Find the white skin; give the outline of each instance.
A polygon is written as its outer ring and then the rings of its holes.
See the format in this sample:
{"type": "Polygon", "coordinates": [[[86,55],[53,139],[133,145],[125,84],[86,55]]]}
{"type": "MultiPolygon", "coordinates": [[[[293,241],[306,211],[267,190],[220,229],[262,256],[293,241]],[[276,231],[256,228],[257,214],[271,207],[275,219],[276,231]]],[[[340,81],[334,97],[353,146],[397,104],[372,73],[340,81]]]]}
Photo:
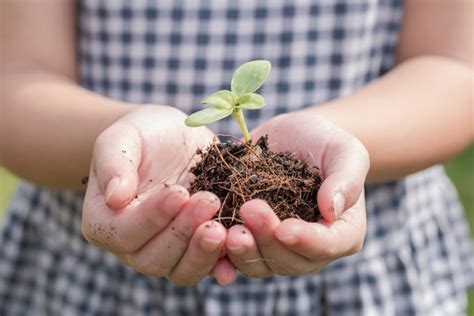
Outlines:
{"type": "Polygon", "coordinates": [[[366,229],[365,203],[363,187],[369,167],[369,157],[366,149],[357,139],[319,116],[309,116],[305,113],[296,112],[276,117],[252,132],[252,137],[256,138],[268,134],[270,149],[277,151],[290,151],[313,166],[320,166],[324,180],[318,193],[317,199],[324,221],[320,223],[311,223],[296,219],[279,220],[271,208],[265,201],[259,200],[248,201],[241,207],[240,211],[246,225],[236,225],[229,229],[226,246],[228,256],[237,268],[249,277],[265,277],[273,274],[284,275],[301,275],[320,271],[327,264],[336,258],[353,254],[361,249],[366,229]]]}
{"type": "Polygon", "coordinates": [[[199,192],[190,196],[186,188],[191,180],[186,170],[194,160],[196,148],[203,147],[214,141],[214,135],[208,128],[188,129],[183,123],[186,116],[180,111],[171,107],[154,106],[140,108],[124,116],[100,134],[95,143],[90,175],[83,210],[83,234],[89,242],[112,252],[122,259],[124,263],[145,274],[167,278],[176,284],[191,285],[196,283],[214,269],[219,274],[221,283],[228,283],[235,278],[235,269],[226,257],[219,260],[227,234],[226,230],[221,224],[210,220],[220,207],[219,199],[211,192],[199,192]]]}
{"type": "Polygon", "coordinates": [[[473,135],[472,124],[473,2],[466,0],[407,1],[397,54],[398,62],[392,71],[353,94],[313,108],[275,117],[252,131],[253,137],[269,133],[271,149],[292,151],[302,158],[320,166],[325,176],[317,201],[325,220],[323,223],[307,223],[293,219],[281,222],[264,201],[252,200],[242,206],[241,213],[247,224],[226,230],[220,225],[209,221],[220,205],[211,192],[200,192],[190,196],[184,188],[186,177],[168,187],[162,185],[175,183],[196,148],[208,143],[214,138],[207,128],[193,129],[184,126],[184,113],[166,106],[144,107],[102,97],[78,86],[75,53],[75,2],[65,0],[23,1],[3,0],[0,9],[0,46],[2,50],[0,121],[0,163],[21,176],[42,185],[67,189],[84,189],[79,180],[91,171],[83,212],[83,233],[87,240],[115,254],[134,269],[147,274],[166,277],[177,284],[193,285],[210,272],[221,284],[232,283],[237,269],[252,277],[264,277],[272,275],[300,275],[318,271],[331,261],[356,252],[361,248],[365,234],[364,182],[394,179],[443,161],[459,152],[471,142],[473,135]],[[113,190],[117,182],[110,182],[115,176],[120,177],[120,184],[113,190]]]}

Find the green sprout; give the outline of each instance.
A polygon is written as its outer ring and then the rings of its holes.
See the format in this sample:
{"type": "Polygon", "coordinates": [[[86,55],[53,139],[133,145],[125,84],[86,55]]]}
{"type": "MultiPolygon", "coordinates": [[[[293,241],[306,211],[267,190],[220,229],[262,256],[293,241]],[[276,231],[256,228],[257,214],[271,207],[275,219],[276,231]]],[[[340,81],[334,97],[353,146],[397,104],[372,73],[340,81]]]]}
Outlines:
{"type": "Polygon", "coordinates": [[[227,90],[221,90],[205,98],[201,103],[213,106],[197,112],[196,112],[187,117],[185,124],[191,127],[196,127],[209,124],[224,118],[231,114],[237,122],[247,143],[250,143],[251,137],[246,125],[242,109],[259,109],[265,106],[264,98],[255,92],[263,85],[269,74],[271,67],[271,62],[264,60],[255,60],[244,64],[238,67],[233,75],[231,83],[231,91],[227,90]]]}

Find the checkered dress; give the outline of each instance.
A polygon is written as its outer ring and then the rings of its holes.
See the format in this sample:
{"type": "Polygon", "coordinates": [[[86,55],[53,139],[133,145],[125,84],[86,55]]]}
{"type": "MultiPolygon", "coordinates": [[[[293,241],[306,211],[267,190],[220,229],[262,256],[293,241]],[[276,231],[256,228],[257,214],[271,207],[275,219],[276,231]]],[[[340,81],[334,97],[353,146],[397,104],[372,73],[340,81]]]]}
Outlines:
{"type": "MultiPolygon", "coordinates": [[[[222,287],[208,277],[193,288],[178,287],[163,279],[142,275],[123,265],[112,255],[87,244],[80,233],[82,195],[72,192],[54,191],[23,182],[12,201],[1,237],[0,256],[0,315],[458,315],[464,313],[466,288],[474,283],[474,261],[466,224],[454,190],[439,165],[396,182],[367,186],[368,227],[365,245],[359,254],[335,261],[320,273],[299,277],[275,277],[267,279],[250,279],[240,276],[233,285],[222,287]]],[[[199,110],[199,101],[208,94],[226,87],[236,66],[251,59],[269,59],[273,65],[272,73],[263,90],[268,105],[264,111],[247,112],[250,128],[279,113],[295,110],[349,94],[380,76],[392,67],[402,5],[399,0],[367,0],[235,1],[205,0],[171,1],[83,0],[78,8],[80,17],[78,30],[80,81],[84,87],[112,98],[133,102],[176,105],[188,112],[199,110]]],[[[225,120],[211,126],[215,132],[240,134],[234,123],[225,120]]]]}

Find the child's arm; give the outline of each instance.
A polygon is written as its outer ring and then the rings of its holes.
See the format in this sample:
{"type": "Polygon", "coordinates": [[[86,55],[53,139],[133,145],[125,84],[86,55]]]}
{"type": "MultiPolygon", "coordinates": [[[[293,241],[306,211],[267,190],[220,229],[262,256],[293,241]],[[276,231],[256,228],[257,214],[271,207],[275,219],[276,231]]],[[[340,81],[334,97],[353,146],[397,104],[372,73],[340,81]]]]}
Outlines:
{"type": "Polygon", "coordinates": [[[358,137],[369,150],[371,165],[368,177],[373,180],[393,179],[442,161],[458,152],[472,140],[473,134],[472,90],[473,26],[473,1],[445,1],[441,0],[425,1],[407,0],[399,48],[399,65],[389,73],[351,96],[331,102],[325,105],[279,116],[258,127],[252,134],[254,138],[268,133],[273,149],[294,152],[311,163],[320,166],[325,177],[318,195],[318,205],[327,223],[309,223],[291,218],[281,222],[267,204],[257,200],[247,202],[240,210],[250,232],[241,237],[238,228],[229,230],[226,243],[228,255],[238,269],[250,275],[264,277],[272,274],[299,275],[318,271],[334,259],[352,254],[361,248],[366,230],[364,194],[363,190],[368,164],[367,155],[355,139],[333,126],[324,117],[358,137]]]}
{"type": "Polygon", "coordinates": [[[82,189],[81,178],[89,173],[89,167],[94,141],[101,131],[136,106],[108,99],[83,89],[76,84],[75,27],[75,2],[67,0],[31,1],[17,1],[7,0],[1,2],[0,17],[2,24],[0,38],[1,55],[0,128],[0,163],[21,176],[41,184],[67,188],[82,189]]]}
{"type": "Polygon", "coordinates": [[[186,175],[180,176],[197,148],[212,141],[214,135],[206,128],[193,130],[184,126],[185,115],[177,109],[165,106],[141,107],[108,99],[81,88],[76,84],[75,35],[75,1],[67,0],[19,1],[2,0],[0,11],[2,24],[0,43],[2,49],[0,135],[0,162],[20,175],[41,184],[74,189],[82,188],[81,177],[88,174],[92,156],[92,166],[83,209],[82,233],[88,241],[115,254],[136,270],[151,275],[166,277],[173,282],[185,285],[194,284],[211,272],[222,283],[230,283],[235,276],[234,268],[226,258],[218,259],[227,233],[223,226],[210,220],[219,207],[218,199],[210,192],[198,192],[191,196],[182,185],[186,175]],[[164,186],[178,182],[178,185],[164,186]]]}
{"type": "Polygon", "coordinates": [[[309,110],[317,114],[321,114],[358,137],[368,149],[371,159],[371,167],[368,175],[369,180],[384,180],[396,178],[444,161],[456,154],[470,143],[473,137],[473,59],[474,1],[420,1],[407,1],[403,20],[398,52],[399,65],[386,75],[353,95],[330,103],[326,106],[309,110]]]}

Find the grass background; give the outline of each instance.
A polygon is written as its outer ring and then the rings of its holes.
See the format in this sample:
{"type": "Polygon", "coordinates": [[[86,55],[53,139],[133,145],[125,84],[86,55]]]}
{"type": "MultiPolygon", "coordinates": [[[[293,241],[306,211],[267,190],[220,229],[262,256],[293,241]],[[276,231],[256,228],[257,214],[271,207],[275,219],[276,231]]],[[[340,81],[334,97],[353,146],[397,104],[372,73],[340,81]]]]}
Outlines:
{"type": "MultiPolygon", "coordinates": [[[[445,164],[446,171],[455,184],[462,202],[465,208],[467,217],[471,231],[471,236],[474,237],[474,144],[473,144],[459,155],[445,164]]],[[[14,191],[17,180],[13,175],[4,169],[0,168],[0,223],[4,213],[5,207],[13,191],[14,191]]],[[[469,315],[474,315],[474,289],[468,292],[469,298],[469,305],[467,313],[469,315]]]]}

